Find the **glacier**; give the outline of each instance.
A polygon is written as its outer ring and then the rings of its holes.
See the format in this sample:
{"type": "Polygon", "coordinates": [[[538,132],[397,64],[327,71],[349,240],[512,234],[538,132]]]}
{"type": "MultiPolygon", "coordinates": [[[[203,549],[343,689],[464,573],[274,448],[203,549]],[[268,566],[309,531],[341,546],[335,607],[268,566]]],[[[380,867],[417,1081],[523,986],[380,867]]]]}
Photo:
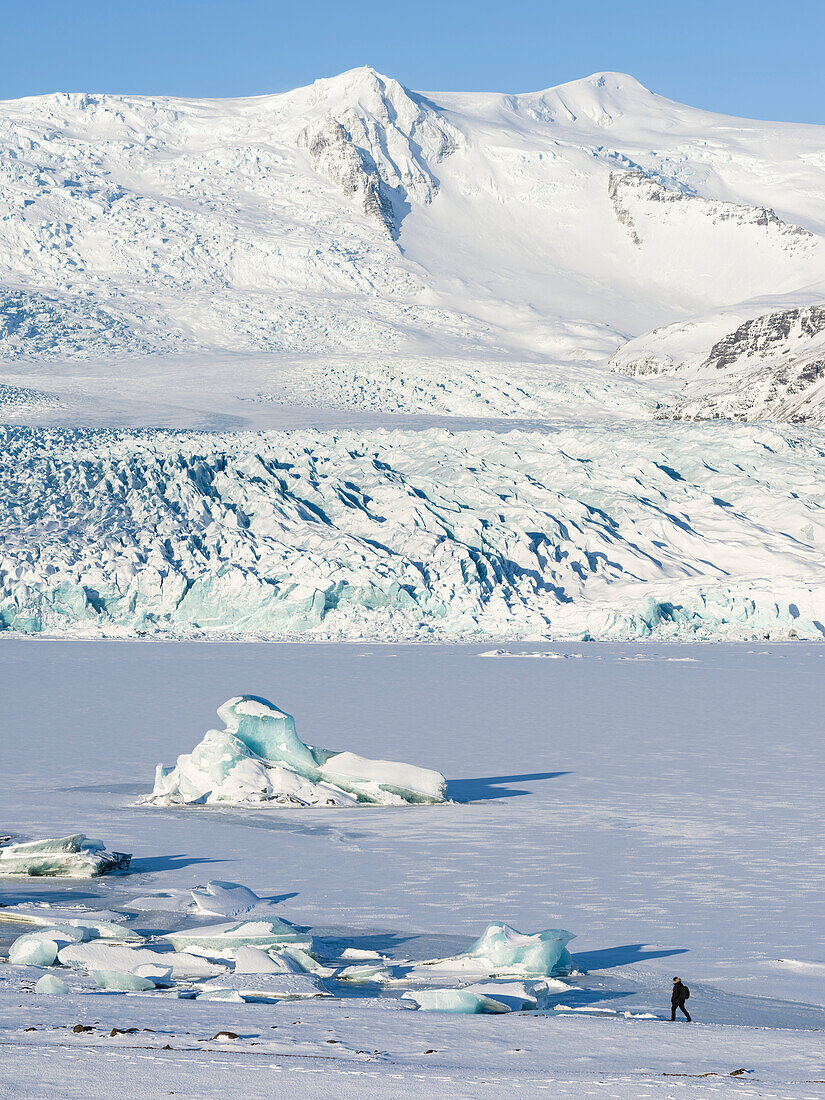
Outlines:
{"type": "Polygon", "coordinates": [[[822,638],[825,451],[815,429],[776,425],[682,424],[650,422],[561,425],[540,431],[421,431],[246,433],[92,432],[0,426],[0,626],[8,632],[88,636],[360,637],[374,640],[571,637],[578,638],[822,638]]]}
{"type": "MultiPolygon", "coordinates": [[[[422,804],[446,801],[446,779],[439,773],[412,765],[380,760],[369,760],[352,753],[320,749],[306,745],[298,737],[293,717],[262,698],[238,695],[218,708],[218,715],[226,725],[223,731],[210,730],[192,753],[180,755],[174,769],[158,766],[153,792],[142,801],[149,805],[233,803],[271,803],[293,807],[422,804]]],[[[234,884],[212,886],[213,894],[193,893],[197,907],[203,911],[223,910],[226,915],[253,915],[267,906],[234,884]]]]}

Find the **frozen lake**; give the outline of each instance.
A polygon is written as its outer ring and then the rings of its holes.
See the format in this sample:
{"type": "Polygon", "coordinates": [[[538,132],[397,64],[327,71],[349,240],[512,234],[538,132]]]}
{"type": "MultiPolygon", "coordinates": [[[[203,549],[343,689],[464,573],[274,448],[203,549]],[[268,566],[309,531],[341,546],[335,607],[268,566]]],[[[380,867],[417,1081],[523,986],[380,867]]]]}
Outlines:
{"type": "MultiPolygon", "coordinates": [[[[815,645],[508,644],[505,655],[487,656],[494,646],[26,641],[4,639],[0,667],[3,713],[2,830],[43,836],[81,831],[134,854],[133,875],[90,883],[6,881],[0,884],[0,901],[71,897],[114,908],[141,893],[228,879],[283,899],[280,914],[323,934],[427,958],[463,949],[494,919],[526,931],[563,926],[578,936],[571,946],[585,991],[564,999],[570,1009],[666,1013],[673,973],[690,982],[692,1012],[701,1024],[735,1025],[742,1042],[762,1042],[754,1028],[796,1029],[804,1046],[807,1029],[825,1027],[822,866],[825,769],[821,749],[823,648],[815,645]],[[455,805],[393,809],[149,809],[131,805],[152,787],[154,767],[190,750],[217,721],[214,711],[225,699],[241,693],[265,696],[293,715],[306,741],[435,768],[447,775],[455,805]]],[[[427,1026],[450,1029],[453,1056],[469,1034],[514,1037],[519,1019],[428,1017],[427,1026]]],[[[400,1058],[412,1013],[379,1013],[384,1045],[400,1058]]],[[[210,1005],[208,1011],[261,1027],[274,1013],[271,1005],[210,1005]]],[[[546,1025],[569,1028],[570,1051],[608,1023],[562,1015],[546,1025]]],[[[278,1005],[323,1033],[334,1007],[278,1005]]],[[[6,1035],[27,1025],[18,993],[3,994],[6,1035]]],[[[720,1027],[692,1031],[690,1049],[703,1058],[727,1030],[720,1027]]],[[[193,1002],[152,1002],[155,1020],[180,1016],[193,1002]]],[[[530,1027],[535,1056],[545,1063],[557,1046],[530,1027]]],[[[149,1000],[110,997],[106,1002],[135,1005],[148,1020],[149,1000]]],[[[378,1011],[365,1003],[363,1022],[378,1011]]]]}

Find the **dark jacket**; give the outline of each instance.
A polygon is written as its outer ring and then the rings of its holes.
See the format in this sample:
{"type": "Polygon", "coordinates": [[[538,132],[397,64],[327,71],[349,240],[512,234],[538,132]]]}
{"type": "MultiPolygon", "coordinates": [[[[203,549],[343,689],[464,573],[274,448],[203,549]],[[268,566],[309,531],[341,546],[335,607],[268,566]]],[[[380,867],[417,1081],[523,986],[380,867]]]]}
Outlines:
{"type": "Polygon", "coordinates": [[[688,994],[687,987],[680,981],[673,984],[672,991],[672,996],[671,1000],[673,1005],[681,1005],[687,1000],[688,994]]]}

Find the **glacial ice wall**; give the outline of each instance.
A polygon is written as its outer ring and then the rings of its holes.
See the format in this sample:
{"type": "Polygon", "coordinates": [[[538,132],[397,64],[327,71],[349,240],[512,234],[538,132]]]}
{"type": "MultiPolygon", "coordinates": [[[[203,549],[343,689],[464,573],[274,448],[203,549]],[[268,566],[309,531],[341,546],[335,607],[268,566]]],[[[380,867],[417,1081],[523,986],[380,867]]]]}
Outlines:
{"type": "Polygon", "coordinates": [[[9,631],[62,634],[315,635],[388,639],[411,637],[822,637],[825,451],[817,433],[771,426],[646,424],[629,422],[534,432],[314,432],[226,434],[0,428],[0,624],[9,631]]]}

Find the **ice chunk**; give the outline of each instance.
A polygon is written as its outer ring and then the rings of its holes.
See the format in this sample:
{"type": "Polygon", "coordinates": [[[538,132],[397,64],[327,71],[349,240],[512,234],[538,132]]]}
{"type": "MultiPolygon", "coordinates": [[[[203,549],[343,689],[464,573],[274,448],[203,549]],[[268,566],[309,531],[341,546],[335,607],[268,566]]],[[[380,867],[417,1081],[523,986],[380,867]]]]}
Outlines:
{"type": "Polygon", "coordinates": [[[191,753],[179,756],[175,768],[168,771],[158,766],[153,793],[144,800],[145,804],[166,805],[208,803],[255,803],[268,802],[286,806],[303,807],[315,805],[334,806],[351,806],[357,804],[358,799],[329,784],[309,780],[285,764],[268,763],[252,756],[247,746],[230,732],[207,731],[203,740],[191,753]]]}
{"type": "Polygon", "coordinates": [[[15,965],[51,966],[56,960],[59,948],[58,943],[47,935],[42,933],[32,933],[19,936],[9,947],[9,962],[15,965]]]}
{"type": "Polygon", "coordinates": [[[266,921],[230,922],[164,934],[162,938],[168,940],[178,952],[189,948],[205,951],[215,951],[221,955],[243,946],[276,947],[292,942],[304,944],[311,942],[291,925],[278,918],[266,921]]]}
{"type": "Polygon", "coordinates": [[[489,967],[492,973],[518,972],[526,975],[549,976],[559,967],[568,942],[575,937],[563,929],[549,929],[533,934],[522,934],[506,924],[491,924],[468,953],[474,959],[489,967]]]}
{"type": "Polygon", "coordinates": [[[234,974],[250,974],[299,973],[303,970],[292,957],[283,953],[271,954],[259,947],[247,946],[242,946],[235,949],[233,953],[235,963],[234,974]]]}
{"type": "Polygon", "coordinates": [[[435,803],[444,801],[446,796],[446,782],[441,773],[411,765],[382,760],[371,760],[349,752],[341,752],[328,758],[323,767],[324,776],[347,787],[362,784],[379,800],[378,791],[394,794],[404,801],[415,801],[435,803]]]}
{"type": "Polygon", "coordinates": [[[172,984],[173,979],[173,968],[155,963],[149,963],[138,966],[134,972],[136,976],[151,980],[155,986],[160,986],[172,984]]]}
{"type": "MultiPolygon", "coordinates": [[[[305,744],[298,738],[293,717],[259,697],[241,696],[229,700],[217,710],[226,727],[223,731],[210,730],[191,753],[180,755],[174,768],[167,770],[158,765],[153,792],[143,801],[157,805],[227,802],[243,803],[270,802],[294,806],[400,805],[411,803],[438,803],[446,800],[446,781],[440,773],[412,765],[380,760],[370,760],[352,753],[320,749],[305,744]]],[[[197,905],[203,902],[202,896],[195,898],[197,905]]]]}
{"type": "Polygon", "coordinates": [[[506,1004],[487,996],[464,989],[429,989],[425,990],[406,991],[401,998],[413,1002],[419,1008],[424,1010],[463,1014],[496,1013],[506,1013],[511,1010],[506,1004]]]}
{"type": "Polygon", "coordinates": [[[298,739],[294,718],[267,701],[253,696],[233,697],[217,709],[218,717],[224,722],[227,731],[234,734],[258,757],[267,761],[280,761],[289,765],[302,775],[317,769],[318,762],[309,747],[298,739]]]}
{"type": "Polygon", "coordinates": [[[56,941],[46,937],[33,935],[21,937],[11,945],[9,953],[9,962],[16,965],[52,966],[57,958],[59,947],[56,941]]]}
{"type": "Polygon", "coordinates": [[[244,998],[238,991],[229,989],[212,989],[205,990],[197,995],[197,1000],[207,1000],[224,1001],[236,1003],[244,1003],[244,998]]]}
{"type": "Polygon", "coordinates": [[[51,974],[46,974],[37,981],[34,988],[36,994],[59,995],[64,995],[69,992],[68,985],[55,975],[51,974]]]}
{"type": "Polygon", "coordinates": [[[86,970],[119,971],[138,974],[145,966],[155,966],[163,970],[170,970],[175,979],[192,979],[211,978],[223,972],[221,967],[188,953],[163,952],[141,947],[137,948],[116,944],[107,944],[98,942],[71,945],[58,951],[58,961],[64,965],[86,970]]]}
{"type": "Polygon", "coordinates": [[[143,942],[143,937],[120,924],[113,921],[100,919],[93,912],[87,917],[71,916],[78,911],[72,908],[45,907],[31,910],[2,911],[2,919],[37,926],[37,931],[29,934],[35,935],[44,931],[59,929],[64,944],[102,938],[107,940],[135,943],[143,942]]]}
{"type": "Polygon", "coordinates": [[[303,971],[326,977],[332,976],[335,972],[334,968],[326,966],[319,962],[312,952],[312,944],[291,943],[284,946],[279,955],[290,959],[303,971]]]}
{"type": "Polygon", "coordinates": [[[137,933],[114,922],[95,919],[72,918],[63,923],[68,926],[82,931],[87,939],[104,939],[108,941],[135,943],[143,942],[143,937],[137,933]]]}
{"type": "Polygon", "coordinates": [[[82,905],[68,906],[54,906],[47,902],[34,903],[6,906],[0,906],[0,916],[3,921],[17,921],[37,925],[66,925],[99,929],[98,935],[110,938],[130,938],[136,935],[123,928],[120,923],[129,919],[125,914],[112,910],[96,910],[82,905]]]}
{"type": "Polygon", "coordinates": [[[305,973],[255,973],[251,974],[234,972],[204,984],[207,990],[236,991],[247,1001],[272,1001],[284,999],[323,997],[331,995],[318,978],[305,973]]]}
{"type": "Polygon", "coordinates": [[[52,876],[63,877],[89,878],[116,871],[127,870],[132,855],[114,852],[107,852],[101,842],[88,839],[83,833],[64,837],[0,844],[0,875],[52,876]]]}
{"type": "MultiPolygon", "coordinates": [[[[465,991],[492,998],[508,1006],[512,1012],[535,1009],[545,998],[550,988],[548,981],[511,981],[494,979],[475,983],[461,988],[465,991]]],[[[549,979],[552,985],[568,991],[570,986],[549,979]]]]}
{"type": "Polygon", "coordinates": [[[16,965],[28,965],[49,966],[54,964],[58,952],[61,948],[70,944],[82,942],[90,937],[83,930],[69,927],[46,927],[23,935],[14,940],[9,949],[9,961],[16,965]]]}
{"type": "Polygon", "coordinates": [[[156,984],[149,978],[132,973],[122,971],[90,970],[89,974],[100,988],[124,992],[135,992],[153,990],[156,984]]]}
{"type": "Polygon", "coordinates": [[[342,969],[336,976],[340,980],[351,982],[356,984],[363,983],[382,983],[392,980],[392,975],[388,968],[379,963],[369,964],[351,965],[342,969]]]}
{"type": "Polygon", "coordinates": [[[261,898],[248,888],[236,883],[220,881],[209,881],[204,888],[196,888],[190,892],[199,913],[232,919],[245,918],[252,916],[270,916],[275,908],[275,904],[269,900],[261,898]]]}
{"type": "Polygon", "coordinates": [[[563,929],[549,929],[533,934],[522,934],[506,924],[490,924],[483,934],[467,952],[450,958],[430,961],[422,965],[448,971],[464,971],[495,976],[543,977],[566,969],[570,961],[565,947],[574,936],[563,929]]]}

